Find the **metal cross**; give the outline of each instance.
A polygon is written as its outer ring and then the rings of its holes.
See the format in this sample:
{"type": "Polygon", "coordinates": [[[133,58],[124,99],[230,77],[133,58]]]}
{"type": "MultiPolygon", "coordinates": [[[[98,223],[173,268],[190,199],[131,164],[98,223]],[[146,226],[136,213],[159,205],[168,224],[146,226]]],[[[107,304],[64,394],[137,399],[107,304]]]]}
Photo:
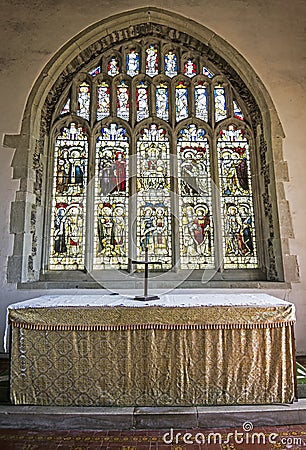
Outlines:
{"type": "Polygon", "coordinates": [[[149,265],[152,264],[158,264],[162,265],[162,262],[158,261],[149,261],[148,252],[148,247],[145,247],[145,260],[143,261],[132,260],[131,263],[134,264],[140,264],[145,265],[144,287],[144,295],[142,296],[136,296],[135,295],[134,300],[138,300],[143,301],[160,299],[159,298],[158,296],[149,296],[148,294],[148,290],[149,270],[149,265]]]}

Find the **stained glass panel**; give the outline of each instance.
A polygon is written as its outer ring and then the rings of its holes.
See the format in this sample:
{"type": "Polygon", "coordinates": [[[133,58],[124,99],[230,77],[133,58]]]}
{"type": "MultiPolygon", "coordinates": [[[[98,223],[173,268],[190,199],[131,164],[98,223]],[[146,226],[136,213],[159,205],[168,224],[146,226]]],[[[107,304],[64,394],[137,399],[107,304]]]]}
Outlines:
{"type": "Polygon", "coordinates": [[[117,116],[123,119],[128,121],[129,119],[129,110],[130,106],[129,93],[129,88],[127,84],[125,84],[125,81],[121,81],[117,88],[117,116]]]}
{"type": "Polygon", "coordinates": [[[204,67],[203,67],[203,75],[207,76],[209,78],[213,78],[214,74],[215,73],[212,73],[208,68],[204,67]]]}
{"type": "Polygon", "coordinates": [[[152,43],[146,51],[146,74],[151,77],[153,77],[158,74],[158,52],[156,47],[155,47],[152,43]]]}
{"type": "Polygon", "coordinates": [[[177,122],[184,119],[188,117],[188,89],[186,85],[185,86],[183,82],[180,82],[176,87],[175,93],[176,99],[176,120],[177,122]]]}
{"type": "Polygon", "coordinates": [[[164,58],[165,74],[171,78],[172,78],[178,74],[178,69],[177,58],[176,54],[171,51],[169,51],[165,56],[164,58]]]}
{"type": "Polygon", "coordinates": [[[89,71],[89,74],[94,77],[101,73],[101,68],[102,67],[98,66],[93,69],[89,71]]]}
{"type": "Polygon", "coordinates": [[[200,82],[199,84],[195,86],[195,107],[196,117],[207,122],[208,120],[208,106],[207,89],[205,85],[204,84],[200,82]]]}
{"type": "Polygon", "coordinates": [[[221,210],[223,225],[224,268],[230,268],[234,269],[245,268],[253,268],[257,267],[257,260],[255,238],[254,222],[253,201],[251,187],[250,154],[250,150],[248,140],[245,136],[244,130],[238,128],[234,125],[229,125],[227,129],[221,131],[218,140],[218,155],[221,202],[221,210]]]}
{"type": "Polygon", "coordinates": [[[97,139],[96,152],[95,202],[94,269],[126,269],[128,262],[128,238],[127,234],[128,230],[128,225],[127,221],[128,217],[128,166],[129,140],[126,134],[126,130],[115,124],[111,124],[109,128],[102,128],[100,137],[97,139]]]}
{"type": "Polygon", "coordinates": [[[49,266],[53,270],[83,269],[86,260],[95,269],[129,269],[128,248],[137,259],[143,259],[145,246],[149,248],[150,260],[159,259],[163,264],[163,271],[172,268],[174,257],[179,256],[181,269],[213,269],[223,253],[224,269],[250,269],[258,267],[255,236],[253,199],[251,190],[250,143],[243,130],[245,118],[245,105],[226,79],[215,75],[196,54],[189,53],[176,42],[159,41],[156,35],[139,51],[144,42],[138,37],[125,44],[115,45],[111,53],[101,54],[95,65],[84,75],[83,68],[73,81],[77,85],[72,99],[66,90],[59,104],[59,119],[74,113],[89,121],[93,110],[97,122],[107,119],[96,142],[95,164],[90,164],[90,178],[96,175],[86,194],[88,155],[88,142],[84,130],[74,123],[63,130],[56,140],[54,166],[49,266]],[[178,167],[170,163],[170,147],[173,153],[172,138],[176,139],[178,167]],[[233,124],[214,137],[216,128],[221,129],[220,121],[232,116],[233,124]],[[212,178],[220,184],[220,197],[216,198],[212,178]],[[214,159],[210,161],[210,141],[211,145],[218,152],[214,159]],[[178,233],[179,241],[173,248],[174,232],[178,233]],[[133,167],[133,175],[128,183],[129,165],[133,167]],[[129,162],[129,149],[135,158],[135,163],[129,162]],[[210,124],[211,136],[204,128],[206,122],[210,124]],[[116,120],[122,124],[120,119],[126,121],[124,126],[110,122],[116,120]],[[90,212],[85,196],[90,197],[90,212]],[[156,119],[160,124],[147,125],[156,119]],[[85,235],[88,245],[85,258],[85,235]],[[215,242],[219,242],[222,248],[216,248],[215,242]],[[137,249],[135,256],[133,248],[134,241],[137,249]],[[129,228],[134,219],[135,227],[129,228]],[[85,223],[89,224],[89,229],[85,230],[85,223]],[[179,215],[174,221],[173,213],[179,215]],[[214,227],[213,218],[219,226],[214,227]],[[91,94],[92,85],[96,90],[91,94]]]}
{"type": "Polygon", "coordinates": [[[212,268],[214,263],[213,246],[212,205],[210,166],[209,143],[204,129],[198,128],[194,123],[180,131],[177,144],[179,187],[180,248],[180,261],[182,269],[197,269],[212,268]]]}
{"type": "Polygon", "coordinates": [[[110,116],[110,91],[109,86],[107,83],[103,82],[97,86],[97,120],[101,120],[106,117],[110,116]]]}
{"type": "Polygon", "coordinates": [[[70,98],[68,98],[63,107],[60,113],[60,115],[62,115],[66,114],[70,112],[70,98]]]}
{"type": "Polygon", "coordinates": [[[147,129],[143,129],[141,134],[137,142],[137,209],[138,213],[137,222],[137,254],[140,258],[144,257],[145,247],[148,247],[150,257],[162,261],[162,268],[167,269],[172,267],[171,216],[170,193],[170,151],[169,140],[164,129],[159,128],[154,123],[147,129]]]}
{"type": "Polygon", "coordinates": [[[49,266],[50,270],[62,270],[66,269],[75,270],[84,268],[85,223],[86,201],[87,164],[88,146],[88,142],[85,134],[83,128],[71,122],[70,128],[63,128],[60,135],[56,139],[54,159],[54,166],[51,219],[51,236],[49,266]]]}
{"type": "Polygon", "coordinates": [[[168,121],[169,117],[169,93],[168,86],[165,84],[161,84],[156,87],[156,111],[157,117],[158,117],[166,121],[168,121]]]}
{"type": "Polygon", "coordinates": [[[241,110],[235,100],[234,99],[233,104],[234,117],[240,119],[240,120],[244,120],[244,116],[241,110]]]}
{"type": "Polygon", "coordinates": [[[116,58],[112,58],[109,62],[107,66],[107,71],[108,75],[109,75],[113,77],[119,74],[120,70],[119,63],[117,59],[116,58]]]}
{"type": "Polygon", "coordinates": [[[90,88],[89,84],[84,82],[80,86],[79,84],[78,93],[78,97],[77,114],[85,119],[89,120],[90,112],[90,88]]]}
{"type": "Polygon", "coordinates": [[[217,122],[227,117],[227,110],[226,106],[225,89],[221,86],[216,86],[214,90],[215,110],[215,121],[217,122]]]}
{"type": "Polygon", "coordinates": [[[139,74],[140,61],[139,57],[139,53],[132,49],[128,55],[126,57],[126,64],[127,74],[133,77],[139,74]]]}
{"type": "Polygon", "coordinates": [[[191,78],[195,76],[197,73],[196,66],[195,62],[191,59],[189,59],[185,62],[184,67],[184,75],[185,75],[191,78]]]}
{"type": "Polygon", "coordinates": [[[148,87],[146,83],[142,81],[137,85],[136,89],[136,93],[137,115],[137,121],[140,121],[148,117],[149,117],[149,113],[148,94],[148,87]]]}

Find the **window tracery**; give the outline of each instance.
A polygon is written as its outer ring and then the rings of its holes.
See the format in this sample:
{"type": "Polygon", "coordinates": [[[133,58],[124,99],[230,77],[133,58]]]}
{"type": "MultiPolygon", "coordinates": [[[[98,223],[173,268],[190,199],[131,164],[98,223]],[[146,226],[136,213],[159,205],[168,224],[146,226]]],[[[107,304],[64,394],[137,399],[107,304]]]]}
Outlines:
{"type": "Polygon", "coordinates": [[[52,192],[51,246],[49,254],[48,269],[53,270],[79,269],[87,265],[93,269],[129,269],[129,259],[131,251],[141,259],[147,246],[150,255],[162,261],[164,271],[176,267],[183,269],[212,269],[222,265],[222,269],[252,269],[258,267],[255,226],[256,221],[253,202],[252,155],[254,140],[248,123],[247,108],[221,72],[198,56],[182,55],[181,48],[155,41],[132,41],[128,47],[119,47],[99,58],[87,68],[87,78],[75,76],[69,96],[64,100],[57,122],[63,115],[68,123],[55,138],[54,177],[52,192]],[[87,189],[87,183],[94,177],[94,189],[87,189]]]}

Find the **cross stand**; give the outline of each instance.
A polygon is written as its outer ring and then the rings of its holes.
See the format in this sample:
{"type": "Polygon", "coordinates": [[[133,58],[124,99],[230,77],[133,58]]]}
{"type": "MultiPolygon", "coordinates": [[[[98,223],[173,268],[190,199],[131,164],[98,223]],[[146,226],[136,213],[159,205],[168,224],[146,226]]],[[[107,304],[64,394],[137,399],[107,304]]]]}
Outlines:
{"type": "Polygon", "coordinates": [[[150,261],[149,263],[148,251],[148,247],[145,247],[145,261],[140,261],[132,260],[131,263],[134,264],[141,264],[145,265],[144,287],[144,295],[140,296],[136,296],[135,295],[134,300],[144,301],[153,300],[159,299],[159,297],[155,295],[156,296],[149,296],[148,293],[148,289],[149,269],[149,265],[152,264],[158,264],[162,265],[162,262],[158,261],[150,261]]]}

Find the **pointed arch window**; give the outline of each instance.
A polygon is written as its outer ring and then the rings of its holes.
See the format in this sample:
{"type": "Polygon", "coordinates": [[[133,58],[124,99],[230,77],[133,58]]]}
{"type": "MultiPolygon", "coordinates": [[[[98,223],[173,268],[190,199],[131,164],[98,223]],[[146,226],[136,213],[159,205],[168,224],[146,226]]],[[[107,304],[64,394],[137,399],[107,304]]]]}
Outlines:
{"type": "Polygon", "coordinates": [[[234,270],[254,271],[260,268],[258,253],[258,220],[255,200],[257,187],[254,172],[256,166],[255,145],[248,109],[237,92],[219,69],[199,54],[184,56],[181,47],[161,41],[136,39],[126,46],[118,45],[112,54],[101,55],[87,67],[87,77],[84,82],[84,68],[72,81],[69,95],[63,93],[59,115],[55,118],[53,128],[53,182],[50,188],[52,203],[48,226],[50,235],[46,266],[47,270],[131,270],[130,258],[142,258],[148,246],[150,258],[158,259],[163,265],[161,271],[210,270],[218,274],[234,270]]]}

